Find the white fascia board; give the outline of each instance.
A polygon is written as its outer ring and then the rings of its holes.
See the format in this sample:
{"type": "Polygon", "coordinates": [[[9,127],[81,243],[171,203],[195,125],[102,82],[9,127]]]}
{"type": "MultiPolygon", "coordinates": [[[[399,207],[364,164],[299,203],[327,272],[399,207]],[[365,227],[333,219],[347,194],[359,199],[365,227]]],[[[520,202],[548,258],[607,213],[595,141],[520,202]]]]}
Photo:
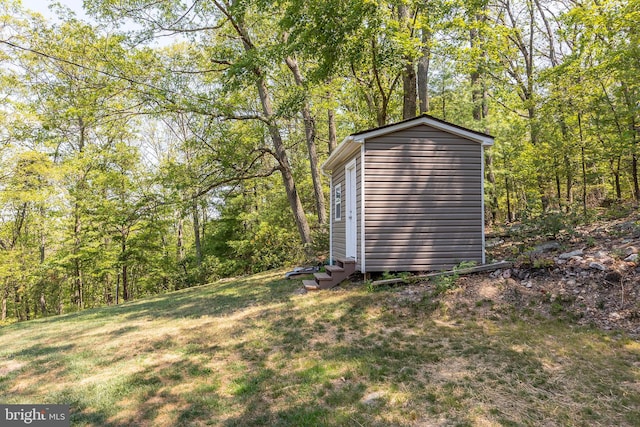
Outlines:
{"type": "Polygon", "coordinates": [[[415,120],[406,121],[394,125],[372,130],[372,131],[352,136],[353,139],[357,142],[362,143],[367,139],[373,138],[413,127],[419,124],[427,125],[437,129],[469,139],[480,143],[484,146],[489,146],[493,145],[494,141],[493,137],[476,133],[471,131],[466,130],[459,127],[446,124],[439,121],[433,120],[427,117],[420,117],[415,120]]]}
{"type": "Polygon", "coordinates": [[[344,139],[321,166],[321,169],[326,172],[328,171],[332,171],[337,165],[345,160],[355,152],[359,146],[360,141],[354,141],[354,137],[350,135],[344,139]]]}

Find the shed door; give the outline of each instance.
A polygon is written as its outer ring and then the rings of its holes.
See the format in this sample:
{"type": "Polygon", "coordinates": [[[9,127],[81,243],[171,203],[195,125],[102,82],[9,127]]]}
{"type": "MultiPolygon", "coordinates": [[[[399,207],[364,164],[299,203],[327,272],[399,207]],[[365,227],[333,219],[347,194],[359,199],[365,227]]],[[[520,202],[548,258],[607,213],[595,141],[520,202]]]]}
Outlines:
{"type": "Polygon", "coordinates": [[[346,249],[345,253],[346,257],[350,257],[357,258],[357,206],[356,199],[357,195],[356,178],[356,161],[354,160],[347,164],[345,168],[345,197],[346,219],[345,225],[346,229],[346,249]]]}

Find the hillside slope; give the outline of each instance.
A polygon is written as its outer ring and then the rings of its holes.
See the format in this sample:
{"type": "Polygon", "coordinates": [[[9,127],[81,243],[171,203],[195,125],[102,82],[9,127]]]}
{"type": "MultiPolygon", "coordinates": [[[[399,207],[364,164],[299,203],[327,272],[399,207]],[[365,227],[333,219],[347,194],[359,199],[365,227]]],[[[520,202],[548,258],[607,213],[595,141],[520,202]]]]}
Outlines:
{"type": "Polygon", "coordinates": [[[502,318],[459,316],[425,292],[417,298],[407,298],[408,288],[401,287],[372,292],[365,286],[347,285],[330,292],[297,295],[300,280],[282,280],[282,270],[242,279],[222,282],[113,307],[11,325],[0,329],[0,401],[4,403],[70,403],[73,426],[245,426],[249,425],[314,426],[365,425],[369,426],[508,425],[640,425],[640,343],[623,335],[582,328],[563,321],[532,317],[523,322],[514,310],[502,318]]]}

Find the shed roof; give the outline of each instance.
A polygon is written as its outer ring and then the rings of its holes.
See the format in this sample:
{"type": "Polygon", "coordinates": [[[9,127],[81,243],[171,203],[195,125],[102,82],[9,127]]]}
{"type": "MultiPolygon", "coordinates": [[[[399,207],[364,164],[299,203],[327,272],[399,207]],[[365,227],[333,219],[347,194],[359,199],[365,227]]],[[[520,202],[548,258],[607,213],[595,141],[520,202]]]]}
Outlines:
{"type": "Polygon", "coordinates": [[[354,133],[345,138],[322,165],[323,171],[331,171],[338,164],[350,157],[368,139],[385,135],[422,124],[477,142],[485,146],[489,146],[493,145],[494,137],[488,134],[476,131],[453,124],[426,114],[423,114],[416,117],[392,124],[386,125],[376,128],[354,133]]]}

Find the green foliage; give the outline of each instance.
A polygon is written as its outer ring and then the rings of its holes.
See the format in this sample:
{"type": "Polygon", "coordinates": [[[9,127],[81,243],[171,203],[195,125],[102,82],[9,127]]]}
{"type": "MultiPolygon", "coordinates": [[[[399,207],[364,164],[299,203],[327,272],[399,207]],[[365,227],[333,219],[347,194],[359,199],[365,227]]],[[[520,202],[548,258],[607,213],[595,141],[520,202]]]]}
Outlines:
{"type": "MultiPolygon", "coordinates": [[[[416,85],[411,78],[424,77],[432,116],[496,136],[496,144],[487,150],[485,202],[493,222],[523,222],[515,234],[524,240],[540,233],[555,239],[572,233],[577,223],[630,214],[638,200],[637,169],[639,84],[638,1],[557,3],[551,11],[535,2],[395,2],[299,0],[183,3],[173,0],[143,4],[138,0],[88,0],[84,5],[94,18],[115,22],[133,21],[139,26],[125,34],[78,20],[62,7],[55,25],[27,12],[17,2],[0,2],[0,24],[6,34],[0,49],[0,93],[6,105],[0,113],[0,204],[0,298],[6,302],[8,319],[24,319],[86,308],[204,283],[215,278],[249,273],[295,263],[322,263],[328,256],[328,224],[314,224],[320,199],[309,173],[309,143],[317,150],[319,164],[326,158],[330,110],[338,137],[414,115],[402,107],[416,85]],[[170,28],[182,37],[158,44],[144,42],[158,35],[159,28],[170,28]],[[311,222],[311,239],[302,225],[311,222]],[[298,66],[299,76],[292,73],[292,62],[298,66]]],[[[455,277],[440,279],[442,291],[454,287],[455,277]]],[[[527,259],[532,266],[549,267],[546,259],[527,259]]]]}
{"type": "Polygon", "coordinates": [[[511,228],[510,233],[522,239],[541,236],[546,236],[554,239],[558,238],[561,234],[566,234],[570,235],[574,233],[574,227],[584,219],[575,214],[567,214],[559,212],[550,212],[545,214],[524,220],[516,227],[511,228]]]}
{"type": "Polygon", "coordinates": [[[460,275],[457,271],[473,267],[477,264],[473,261],[463,261],[458,264],[452,268],[452,273],[438,276],[430,279],[435,283],[434,296],[445,293],[450,290],[456,288],[458,279],[459,279],[460,275]]]}

